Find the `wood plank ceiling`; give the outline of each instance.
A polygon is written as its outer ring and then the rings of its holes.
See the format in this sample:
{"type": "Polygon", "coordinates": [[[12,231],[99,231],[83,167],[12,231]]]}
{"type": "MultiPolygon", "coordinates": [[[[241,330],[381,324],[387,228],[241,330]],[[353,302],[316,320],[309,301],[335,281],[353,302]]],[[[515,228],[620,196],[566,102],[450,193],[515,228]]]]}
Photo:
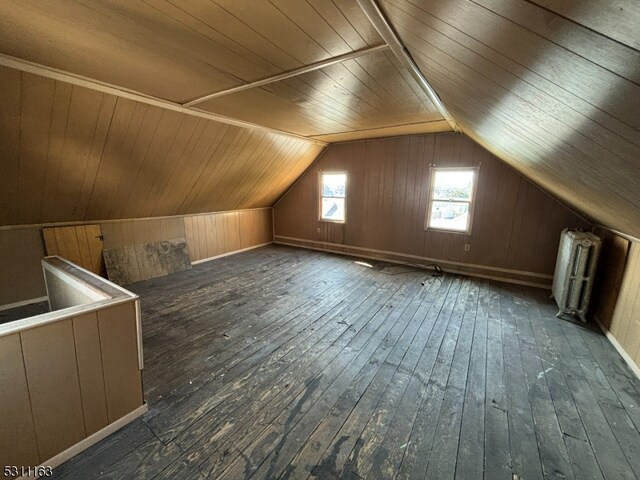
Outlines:
{"type": "Polygon", "coordinates": [[[157,216],[271,206],[324,149],[323,140],[363,138],[393,134],[451,130],[407,70],[392,55],[365,14],[353,0],[277,0],[253,2],[230,0],[192,0],[178,3],[160,0],[142,2],[114,1],[27,0],[1,3],[0,60],[1,101],[0,122],[0,176],[4,185],[0,192],[0,225],[157,216]],[[211,94],[224,95],[204,102],[211,94]]]}
{"type": "MultiPolygon", "coordinates": [[[[3,90],[0,175],[15,180],[0,196],[2,224],[163,214],[269,205],[318,154],[322,148],[303,139],[279,136],[277,131],[330,142],[389,135],[451,130],[449,125],[391,50],[381,50],[384,42],[359,5],[376,0],[278,0],[254,2],[234,0],[144,1],[24,1],[1,2],[0,64],[7,65],[11,57],[103,82],[153,98],[137,97],[141,104],[43,79],[23,73],[3,90]],[[90,167],[70,189],[60,165],[72,170],[72,157],[58,152],[70,149],[89,152],[82,161],[93,158],[100,174],[92,180],[90,167]],[[276,132],[219,124],[189,115],[226,115],[276,132]],[[166,144],[193,143],[177,168],[166,144]],[[89,132],[89,124],[104,138],[103,150],[89,132]],[[52,192],[63,192],[60,206],[52,206],[52,192]],[[142,105],[147,102],[179,111],[184,115],[142,105]],[[44,189],[30,205],[27,199],[36,187],[44,189]],[[248,180],[242,178],[248,166],[254,168],[248,180]],[[35,92],[38,81],[46,93],[35,92]]],[[[440,97],[461,130],[540,185],[602,224],[640,238],[640,84],[639,3],[632,0],[575,0],[560,2],[541,0],[377,0],[399,38],[440,97]]]]}
{"type": "Polygon", "coordinates": [[[640,46],[640,3],[632,0],[577,0],[558,2],[543,0],[381,0],[380,4],[405,46],[464,132],[533,180],[599,222],[628,234],[640,237],[640,46]]]}
{"type": "Polygon", "coordinates": [[[263,131],[229,125],[176,112],[7,68],[0,66],[0,100],[3,106],[0,110],[0,180],[0,224],[5,225],[160,216],[270,206],[288,188],[317,156],[324,147],[305,140],[263,131]]]}
{"type": "Polygon", "coordinates": [[[407,123],[409,133],[451,130],[411,76],[389,53],[369,50],[385,43],[354,0],[274,0],[254,2],[231,0],[193,0],[175,3],[163,0],[144,2],[117,1],[109,2],[55,0],[45,4],[37,0],[0,3],[0,11],[5,27],[0,35],[0,52],[11,56],[169,101],[304,136],[344,135],[350,133],[347,138],[363,138],[380,135],[379,128],[392,128],[395,134],[407,123]],[[305,67],[350,54],[358,56],[317,70],[200,103],[199,99],[298,70],[305,67]]]}

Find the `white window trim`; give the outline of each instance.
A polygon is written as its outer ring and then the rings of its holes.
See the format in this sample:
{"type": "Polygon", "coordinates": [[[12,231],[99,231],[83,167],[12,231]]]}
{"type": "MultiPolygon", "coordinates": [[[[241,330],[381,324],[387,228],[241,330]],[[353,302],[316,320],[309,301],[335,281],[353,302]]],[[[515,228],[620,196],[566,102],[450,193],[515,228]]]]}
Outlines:
{"type": "Polygon", "coordinates": [[[434,166],[430,168],[430,180],[428,202],[423,230],[428,231],[452,233],[467,235],[471,235],[474,214],[476,194],[479,174],[479,166],[471,167],[440,167],[434,166]],[[457,200],[451,200],[452,203],[469,203],[469,220],[466,230],[458,230],[433,227],[429,225],[434,200],[433,198],[435,182],[435,175],[437,171],[474,171],[474,175],[470,200],[469,201],[457,200]]]}
{"type": "Polygon", "coordinates": [[[343,224],[346,223],[347,217],[347,206],[348,174],[346,171],[319,171],[318,180],[318,191],[319,195],[317,196],[318,206],[318,218],[320,222],[333,223],[343,224]],[[323,175],[337,175],[340,174],[345,174],[345,192],[344,197],[328,197],[323,195],[323,175]],[[322,213],[322,198],[344,198],[344,220],[335,220],[323,218],[322,213]]]}

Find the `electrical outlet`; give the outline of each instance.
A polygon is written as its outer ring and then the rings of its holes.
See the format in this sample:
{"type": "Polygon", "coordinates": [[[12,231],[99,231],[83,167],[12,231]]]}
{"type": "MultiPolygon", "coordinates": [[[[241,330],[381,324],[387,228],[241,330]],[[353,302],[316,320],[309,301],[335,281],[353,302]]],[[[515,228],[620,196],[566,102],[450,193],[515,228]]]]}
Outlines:
{"type": "Polygon", "coordinates": [[[469,244],[464,244],[464,250],[465,252],[469,252],[470,250],[471,245],[469,244]]]}

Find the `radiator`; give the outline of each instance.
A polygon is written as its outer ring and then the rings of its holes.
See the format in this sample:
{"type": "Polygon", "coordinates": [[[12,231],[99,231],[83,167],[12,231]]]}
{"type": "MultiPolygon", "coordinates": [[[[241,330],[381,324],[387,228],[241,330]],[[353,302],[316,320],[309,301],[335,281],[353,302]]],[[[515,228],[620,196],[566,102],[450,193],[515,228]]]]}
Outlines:
{"type": "Polygon", "coordinates": [[[552,298],[555,298],[559,308],[558,317],[564,314],[572,314],[578,316],[582,321],[586,322],[585,316],[588,308],[601,242],[600,238],[589,232],[564,229],[561,236],[552,287],[552,298]]]}

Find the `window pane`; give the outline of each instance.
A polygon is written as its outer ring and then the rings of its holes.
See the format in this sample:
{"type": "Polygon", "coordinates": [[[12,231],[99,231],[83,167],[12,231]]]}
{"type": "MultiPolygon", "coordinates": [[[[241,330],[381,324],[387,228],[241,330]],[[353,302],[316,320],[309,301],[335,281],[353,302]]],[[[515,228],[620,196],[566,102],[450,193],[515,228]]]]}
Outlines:
{"type": "Polygon", "coordinates": [[[329,197],[345,197],[346,183],[346,174],[342,173],[338,174],[323,174],[322,177],[323,186],[322,187],[322,196],[329,197]]]}
{"type": "Polygon", "coordinates": [[[434,201],[432,205],[431,218],[430,216],[429,227],[441,229],[461,231],[466,231],[468,227],[469,213],[469,203],[448,202],[434,201]]]}
{"type": "Polygon", "coordinates": [[[337,221],[345,221],[345,207],[344,209],[345,201],[343,198],[322,198],[322,219],[337,221]]]}
{"type": "Polygon", "coordinates": [[[437,199],[446,200],[450,199],[471,201],[471,197],[474,175],[474,170],[441,170],[435,172],[434,179],[433,199],[437,199]]]}

